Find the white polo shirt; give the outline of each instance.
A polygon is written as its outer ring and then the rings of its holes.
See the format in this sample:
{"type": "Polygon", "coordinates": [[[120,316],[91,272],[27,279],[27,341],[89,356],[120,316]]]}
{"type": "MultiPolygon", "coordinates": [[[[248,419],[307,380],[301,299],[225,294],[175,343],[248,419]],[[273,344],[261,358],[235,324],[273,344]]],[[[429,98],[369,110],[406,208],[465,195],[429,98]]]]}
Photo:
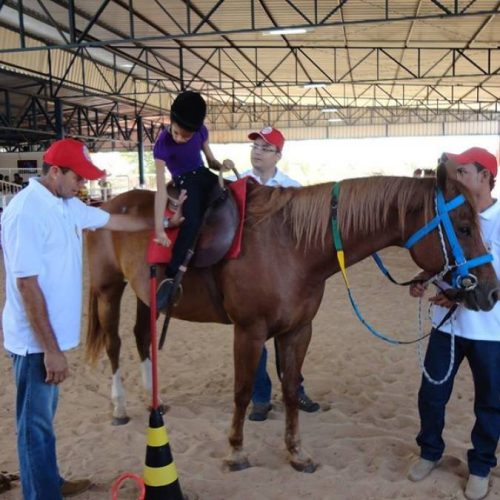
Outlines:
{"type": "MultiPolygon", "coordinates": [[[[301,185],[300,183],[282,172],[277,168],[274,176],[267,181],[264,185],[272,187],[279,187],[277,186],[286,187],[300,187],[301,185]]],[[[242,173],[240,177],[244,177],[248,176],[254,178],[257,182],[261,184],[260,178],[251,169],[242,173]]]]}
{"type": "Polygon", "coordinates": [[[79,344],[82,307],[82,230],[103,227],[109,220],[110,215],[101,209],[87,206],[77,198],[65,199],[56,197],[35,178],[31,178],[28,186],[17,194],[9,204],[2,215],[2,244],[4,256],[6,279],[6,301],[3,313],[4,348],[10,352],[20,355],[43,352],[29,323],[17,285],[17,278],[37,276],[39,285],[45,298],[49,318],[61,350],[67,350],[75,347],[79,344]]]}
{"type": "MultiPolygon", "coordinates": [[[[453,315],[453,331],[455,335],[474,340],[479,340],[500,341],[500,302],[497,302],[493,309],[487,312],[483,311],[473,311],[460,305],[453,315]]],[[[498,278],[500,275],[500,203],[496,200],[495,203],[479,214],[481,230],[485,244],[488,250],[493,256],[493,260],[492,264],[498,278]]],[[[433,326],[437,326],[445,315],[448,309],[437,306],[433,306],[433,315],[432,322],[433,326]]],[[[451,333],[451,326],[449,321],[439,328],[442,331],[451,333]]],[[[474,274],[474,268],[470,271],[474,274]]]]}

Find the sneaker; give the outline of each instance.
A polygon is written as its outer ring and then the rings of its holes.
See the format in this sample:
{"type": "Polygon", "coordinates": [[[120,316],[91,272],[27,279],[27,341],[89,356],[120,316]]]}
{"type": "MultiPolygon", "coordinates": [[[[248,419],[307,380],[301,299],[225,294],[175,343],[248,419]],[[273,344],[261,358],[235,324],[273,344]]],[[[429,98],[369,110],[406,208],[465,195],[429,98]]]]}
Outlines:
{"type": "Polygon", "coordinates": [[[304,393],[300,395],[299,394],[298,405],[299,409],[306,412],[311,413],[318,411],[320,407],[319,403],[313,401],[304,393]]]}
{"type": "Polygon", "coordinates": [[[420,481],[427,477],[438,465],[438,461],[432,461],[422,458],[418,458],[420,459],[411,466],[407,476],[410,480],[415,482],[420,481]]]}
{"type": "Polygon", "coordinates": [[[90,480],[86,479],[77,479],[73,480],[64,480],[63,484],[61,485],[60,490],[62,497],[70,497],[75,496],[89,489],[92,484],[90,480]]]}
{"type": "Polygon", "coordinates": [[[469,500],[478,500],[482,499],[487,496],[489,489],[489,475],[485,477],[478,476],[470,473],[467,483],[465,491],[465,497],[469,500]]]}
{"type": "Polygon", "coordinates": [[[252,421],[264,421],[267,419],[269,411],[272,409],[272,405],[269,403],[253,403],[252,410],[248,417],[252,421]]]}
{"type": "Polygon", "coordinates": [[[174,280],[171,278],[167,278],[162,281],[159,285],[157,291],[157,310],[161,311],[166,309],[170,302],[174,286],[174,280]]]}

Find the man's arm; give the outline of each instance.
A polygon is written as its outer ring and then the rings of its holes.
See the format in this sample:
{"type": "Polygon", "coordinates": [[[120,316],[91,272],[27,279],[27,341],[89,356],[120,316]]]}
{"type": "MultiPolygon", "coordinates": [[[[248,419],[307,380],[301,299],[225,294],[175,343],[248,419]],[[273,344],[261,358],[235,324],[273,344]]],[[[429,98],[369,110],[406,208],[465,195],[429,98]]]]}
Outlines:
{"type": "Polygon", "coordinates": [[[64,381],[69,375],[69,368],[65,355],[60,349],[53,329],[50,323],[45,298],[39,285],[37,276],[29,276],[31,277],[17,278],[17,286],[23,301],[27,316],[33,331],[44,352],[44,361],[46,372],[45,383],[58,384],[64,381]]]}
{"type": "MultiPolygon", "coordinates": [[[[108,222],[103,228],[116,231],[124,231],[133,232],[146,230],[150,230],[156,227],[155,221],[150,218],[146,217],[127,214],[111,214],[108,222]]],[[[173,215],[169,220],[169,227],[178,227],[184,220],[182,213],[182,208],[184,203],[187,198],[187,192],[183,189],[180,193],[177,203],[177,208],[173,215]]],[[[160,230],[164,232],[163,225],[160,230]]]]}
{"type": "Polygon", "coordinates": [[[124,214],[111,214],[108,222],[103,228],[115,231],[125,231],[134,232],[146,230],[150,230],[154,228],[154,220],[150,217],[146,217],[124,214]]]}

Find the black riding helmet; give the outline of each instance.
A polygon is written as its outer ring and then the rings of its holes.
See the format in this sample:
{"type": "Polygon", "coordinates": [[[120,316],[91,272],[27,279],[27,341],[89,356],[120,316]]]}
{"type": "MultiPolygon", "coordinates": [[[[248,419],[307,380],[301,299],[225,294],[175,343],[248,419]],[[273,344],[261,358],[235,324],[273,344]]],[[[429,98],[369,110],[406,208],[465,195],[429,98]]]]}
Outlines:
{"type": "Polygon", "coordinates": [[[191,91],[185,91],[177,96],[172,104],[170,112],[171,120],[177,123],[181,127],[186,130],[194,132],[201,128],[206,115],[206,103],[202,96],[199,93],[191,91]]]}

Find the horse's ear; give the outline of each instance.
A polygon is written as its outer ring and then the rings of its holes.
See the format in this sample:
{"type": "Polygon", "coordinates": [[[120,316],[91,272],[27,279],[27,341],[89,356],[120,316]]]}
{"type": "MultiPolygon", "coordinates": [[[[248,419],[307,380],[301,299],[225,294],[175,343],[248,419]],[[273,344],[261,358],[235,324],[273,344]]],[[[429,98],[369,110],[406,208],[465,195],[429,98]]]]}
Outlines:
{"type": "Polygon", "coordinates": [[[441,191],[445,192],[446,190],[446,186],[448,177],[448,173],[444,162],[440,162],[436,170],[436,182],[437,186],[441,191]]]}

